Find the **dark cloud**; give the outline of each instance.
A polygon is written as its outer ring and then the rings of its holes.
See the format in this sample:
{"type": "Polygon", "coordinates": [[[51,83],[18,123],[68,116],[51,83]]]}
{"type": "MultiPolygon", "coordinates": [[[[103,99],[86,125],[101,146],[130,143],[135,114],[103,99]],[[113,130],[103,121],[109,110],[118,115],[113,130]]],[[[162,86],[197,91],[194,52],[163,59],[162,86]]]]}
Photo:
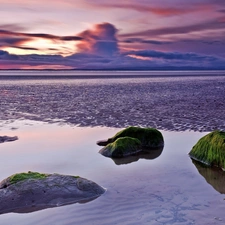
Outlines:
{"type": "Polygon", "coordinates": [[[79,37],[83,38],[77,46],[78,47],[78,51],[82,53],[86,52],[90,54],[100,55],[107,56],[111,56],[118,53],[118,45],[116,35],[117,30],[112,24],[108,23],[104,23],[100,24],[96,24],[93,29],[86,30],[79,34],[79,37]]]}
{"type": "Polygon", "coordinates": [[[18,46],[26,42],[30,41],[30,39],[29,38],[17,37],[0,37],[0,47],[11,47],[15,45],[16,46],[18,46]]]}
{"type": "Polygon", "coordinates": [[[27,68],[56,68],[65,68],[88,69],[157,69],[180,68],[203,68],[201,69],[211,68],[218,69],[225,68],[225,61],[223,58],[215,57],[208,55],[203,55],[192,53],[166,52],[152,51],[148,50],[142,51],[131,51],[124,54],[118,54],[112,57],[107,57],[94,55],[87,53],[78,53],[67,57],[63,57],[60,55],[39,55],[35,54],[23,55],[17,55],[9,54],[8,52],[0,50],[0,65],[9,65],[9,68],[24,68],[24,66],[27,68]],[[139,57],[145,58],[149,60],[140,59],[139,57]]]}
{"type": "Polygon", "coordinates": [[[171,42],[160,41],[152,40],[147,40],[139,38],[129,38],[124,40],[121,42],[130,43],[144,43],[148,44],[159,45],[170,44],[171,42]]]}
{"type": "Polygon", "coordinates": [[[10,54],[6,51],[0,50],[0,60],[13,60],[11,61],[16,60],[20,59],[19,58],[19,56],[12,54],[10,54]]]}
{"type": "Polygon", "coordinates": [[[162,35],[181,34],[187,34],[189,33],[199,31],[197,32],[208,30],[216,30],[225,29],[225,27],[224,18],[220,17],[222,18],[215,19],[208,21],[200,23],[188,25],[172,27],[164,27],[155,29],[151,29],[143,31],[125,34],[120,35],[120,37],[129,37],[148,36],[158,36],[162,35]]]}
{"type": "Polygon", "coordinates": [[[198,54],[194,53],[189,53],[171,52],[164,52],[149,50],[144,50],[140,51],[135,51],[127,52],[126,55],[132,55],[144,57],[149,58],[159,58],[169,60],[175,60],[194,61],[201,61],[205,60],[213,62],[214,61],[218,60],[218,57],[211,56],[198,54]]]}
{"type": "Polygon", "coordinates": [[[5,35],[19,37],[25,37],[36,38],[40,38],[54,40],[71,41],[77,41],[82,40],[82,37],[74,36],[58,36],[49,34],[39,33],[28,33],[14,32],[7,30],[2,30],[1,28],[0,33],[1,36],[5,35]]]}
{"type": "Polygon", "coordinates": [[[36,51],[40,50],[40,49],[32,47],[28,47],[18,46],[14,46],[12,45],[11,47],[19,49],[28,50],[35,50],[36,51]]]}

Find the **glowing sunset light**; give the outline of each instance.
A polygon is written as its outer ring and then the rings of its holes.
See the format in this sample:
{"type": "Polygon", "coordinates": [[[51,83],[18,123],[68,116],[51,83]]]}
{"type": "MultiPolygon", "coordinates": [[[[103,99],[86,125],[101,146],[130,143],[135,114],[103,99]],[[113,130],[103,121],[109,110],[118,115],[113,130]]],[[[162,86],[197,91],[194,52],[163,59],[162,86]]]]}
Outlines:
{"type": "Polygon", "coordinates": [[[14,68],[50,68],[89,69],[121,69],[125,64],[127,68],[135,68],[135,66],[152,69],[162,67],[168,67],[180,65],[185,68],[198,66],[199,69],[225,69],[225,55],[224,50],[225,40],[224,36],[225,28],[224,20],[225,16],[225,5],[222,1],[200,0],[192,0],[188,2],[182,0],[142,1],[133,0],[127,1],[115,1],[111,3],[101,0],[94,1],[86,0],[75,1],[71,0],[59,1],[59,0],[44,2],[42,0],[29,2],[25,0],[13,1],[0,0],[1,6],[0,11],[2,19],[0,23],[0,62],[1,68],[9,69],[14,68]],[[182,59],[182,63],[177,62],[182,59]],[[148,63],[151,58],[151,64],[148,63]]]}

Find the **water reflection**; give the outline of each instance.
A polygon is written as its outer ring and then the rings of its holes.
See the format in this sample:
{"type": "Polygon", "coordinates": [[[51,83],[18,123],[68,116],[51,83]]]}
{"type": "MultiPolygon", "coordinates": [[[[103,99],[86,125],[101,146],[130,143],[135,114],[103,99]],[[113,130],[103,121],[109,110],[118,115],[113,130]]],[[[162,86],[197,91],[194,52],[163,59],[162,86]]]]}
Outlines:
{"type": "Polygon", "coordinates": [[[195,166],[200,174],[205,178],[206,182],[210,184],[215,190],[222,194],[225,194],[225,172],[219,169],[214,167],[210,167],[198,162],[194,160],[192,160],[192,162],[195,166]]]}
{"type": "Polygon", "coordinates": [[[143,151],[131,156],[120,158],[112,158],[112,159],[116,165],[120,165],[132,163],[138,161],[139,159],[143,159],[150,160],[154,159],[160,156],[163,150],[163,148],[158,148],[160,149],[154,149],[153,151],[153,149],[146,151],[148,150],[143,151]]]}
{"type": "MultiPolygon", "coordinates": [[[[13,213],[30,213],[46,209],[51,208],[62,206],[69,205],[73,204],[78,203],[82,204],[87,203],[94,200],[98,198],[100,196],[97,196],[95,197],[83,199],[79,201],[78,202],[76,198],[57,198],[53,200],[55,201],[50,202],[46,200],[46,202],[43,198],[43,201],[40,203],[36,205],[27,203],[25,205],[21,205],[21,203],[20,201],[16,202],[16,201],[11,205],[12,204],[8,204],[7,203],[8,207],[3,208],[0,210],[0,214],[13,213]],[[16,206],[15,207],[15,202],[18,205],[16,206]]],[[[33,196],[32,201],[35,201],[35,197],[34,198],[33,196]]]]}

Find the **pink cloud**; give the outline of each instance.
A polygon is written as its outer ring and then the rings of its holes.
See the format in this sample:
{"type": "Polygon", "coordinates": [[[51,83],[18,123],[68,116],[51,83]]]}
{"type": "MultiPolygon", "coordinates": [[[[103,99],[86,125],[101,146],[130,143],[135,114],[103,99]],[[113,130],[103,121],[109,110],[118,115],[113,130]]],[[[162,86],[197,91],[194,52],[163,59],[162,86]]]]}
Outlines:
{"type": "Polygon", "coordinates": [[[86,30],[79,34],[77,35],[83,39],[77,44],[78,51],[81,52],[92,54],[107,56],[111,56],[117,53],[118,51],[118,47],[116,35],[117,29],[112,24],[108,23],[104,23],[100,24],[96,24],[93,29],[86,30]]]}

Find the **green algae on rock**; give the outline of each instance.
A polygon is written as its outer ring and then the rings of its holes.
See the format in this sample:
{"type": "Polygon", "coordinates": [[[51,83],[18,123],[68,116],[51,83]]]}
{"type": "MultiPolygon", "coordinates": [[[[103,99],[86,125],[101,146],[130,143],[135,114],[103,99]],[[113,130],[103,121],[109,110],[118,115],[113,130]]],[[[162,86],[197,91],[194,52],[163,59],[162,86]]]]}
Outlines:
{"type": "Polygon", "coordinates": [[[22,173],[13,175],[0,182],[0,197],[1,201],[0,208],[0,214],[12,212],[18,212],[16,213],[25,212],[31,212],[47,208],[76,203],[83,203],[94,200],[104,193],[105,189],[100,186],[92,181],[86,179],[81,177],[68,175],[52,174],[45,174],[34,172],[29,172],[27,173],[22,173]]]}
{"type": "Polygon", "coordinates": [[[16,183],[20,181],[22,181],[28,179],[42,179],[47,177],[49,175],[47,174],[43,174],[41,173],[28,171],[28,173],[18,173],[11,176],[9,178],[11,184],[16,183]]]}
{"type": "Polygon", "coordinates": [[[98,141],[97,144],[101,146],[105,146],[108,144],[113,142],[117,139],[123,137],[129,137],[136,138],[139,140],[140,140],[142,147],[147,147],[154,148],[163,147],[164,145],[164,141],[161,132],[154,128],[143,128],[130,126],[130,127],[127,128],[122,130],[112,137],[105,141],[98,141]]]}
{"type": "Polygon", "coordinates": [[[151,128],[129,127],[119,132],[111,138],[108,139],[104,141],[98,141],[97,144],[101,146],[106,146],[98,152],[105,156],[113,158],[114,157],[120,157],[129,156],[139,152],[148,151],[152,149],[154,149],[163,148],[164,144],[163,136],[162,136],[161,132],[156,129],[152,128],[151,128]]]}
{"type": "Polygon", "coordinates": [[[141,143],[138,139],[130,137],[122,137],[117,139],[113,142],[108,144],[98,152],[107,157],[118,158],[133,154],[137,153],[137,152],[141,151],[141,143]]]}
{"type": "Polygon", "coordinates": [[[202,137],[192,149],[189,154],[190,157],[195,160],[208,165],[211,166],[215,166],[225,170],[225,132],[216,130],[202,137]]]}

